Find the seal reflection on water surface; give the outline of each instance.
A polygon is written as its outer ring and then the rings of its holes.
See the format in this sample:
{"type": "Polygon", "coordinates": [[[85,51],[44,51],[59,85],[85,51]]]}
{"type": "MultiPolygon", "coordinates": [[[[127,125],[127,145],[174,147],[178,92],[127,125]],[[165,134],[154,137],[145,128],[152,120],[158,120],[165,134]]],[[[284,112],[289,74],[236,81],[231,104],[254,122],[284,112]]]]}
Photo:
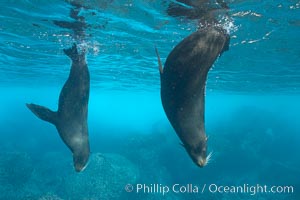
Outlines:
{"type": "Polygon", "coordinates": [[[157,49],[156,52],[158,59],[161,83],[161,98],[163,107],[169,121],[182,142],[183,146],[195,164],[201,167],[205,166],[209,161],[211,154],[207,155],[207,137],[205,131],[204,117],[205,99],[205,86],[208,72],[214,62],[222,52],[228,50],[230,38],[226,31],[220,27],[209,26],[191,34],[177,45],[168,56],[163,69],[157,49]]]}

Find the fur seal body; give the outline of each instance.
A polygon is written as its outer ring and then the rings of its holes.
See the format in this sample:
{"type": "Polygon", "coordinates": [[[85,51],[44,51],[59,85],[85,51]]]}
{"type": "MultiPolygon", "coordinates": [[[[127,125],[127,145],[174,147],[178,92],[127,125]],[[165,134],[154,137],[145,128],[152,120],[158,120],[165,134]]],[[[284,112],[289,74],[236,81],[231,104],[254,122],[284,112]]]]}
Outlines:
{"type": "Polygon", "coordinates": [[[158,59],[161,83],[161,98],[163,107],[168,119],[182,142],[182,144],[195,164],[201,167],[205,166],[207,164],[211,154],[208,157],[206,152],[207,148],[207,137],[205,133],[204,114],[204,110],[205,106],[204,101],[205,85],[208,72],[211,67],[220,54],[229,49],[229,36],[226,31],[219,27],[213,27],[211,26],[194,32],[178,44],[171,52],[168,56],[163,69],[157,49],[156,50],[158,59]]]}
{"type": "Polygon", "coordinates": [[[73,154],[73,160],[75,169],[78,173],[86,167],[90,153],[90,149],[88,137],[88,127],[87,123],[88,105],[90,85],[90,78],[88,69],[85,58],[85,54],[83,51],[80,55],[78,52],[75,43],[71,49],[64,49],[64,53],[72,59],[72,64],[69,76],[61,91],[59,99],[59,103],[57,113],[45,107],[33,104],[26,104],[29,109],[39,118],[55,125],[60,136],[64,143],[66,144],[73,154]]]}

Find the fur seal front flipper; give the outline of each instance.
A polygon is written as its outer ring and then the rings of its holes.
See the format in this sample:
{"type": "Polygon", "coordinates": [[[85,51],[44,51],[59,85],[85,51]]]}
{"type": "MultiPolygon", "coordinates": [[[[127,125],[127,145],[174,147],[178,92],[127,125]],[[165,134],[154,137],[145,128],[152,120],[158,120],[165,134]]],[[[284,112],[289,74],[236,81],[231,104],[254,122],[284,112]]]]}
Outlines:
{"type": "Polygon", "coordinates": [[[73,154],[73,159],[75,170],[78,172],[82,171],[86,166],[89,158],[90,150],[88,135],[88,127],[87,122],[88,106],[90,83],[90,78],[88,69],[85,58],[85,52],[78,53],[75,43],[72,48],[64,50],[64,53],[71,58],[72,64],[69,76],[60,94],[58,110],[56,113],[45,107],[33,104],[26,104],[27,107],[39,118],[55,125],[60,136],[64,142],[66,144],[73,154]]]}
{"type": "Polygon", "coordinates": [[[51,123],[55,125],[56,123],[57,116],[57,112],[52,111],[49,109],[45,107],[33,104],[26,104],[29,109],[38,117],[43,120],[51,123]]]}
{"type": "Polygon", "coordinates": [[[158,59],[161,83],[161,98],[163,107],[169,121],[177,134],[181,140],[183,145],[195,164],[201,167],[206,165],[210,157],[206,154],[207,146],[207,137],[205,133],[204,120],[204,101],[205,85],[208,72],[214,62],[222,52],[227,50],[229,45],[229,36],[226,31],[219,27],[214,27],[207,27],[191,34],[177,45],[168,56],[163,69],[157,50],[156,51],[158,59]]]}

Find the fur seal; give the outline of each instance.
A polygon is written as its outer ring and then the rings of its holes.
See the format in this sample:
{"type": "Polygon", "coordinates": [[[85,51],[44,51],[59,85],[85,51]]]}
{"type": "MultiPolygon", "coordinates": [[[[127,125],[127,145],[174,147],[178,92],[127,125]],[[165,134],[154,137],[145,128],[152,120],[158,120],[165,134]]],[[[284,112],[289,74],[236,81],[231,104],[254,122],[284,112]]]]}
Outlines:
{"type": "Polygon", "coordinates": [[[79,54],[77,48],[76,43],[69,49],[64,49],[64,53],[72,60],[70,74],[61,91],[59,99],[59,103],[57,113],[45,107],[33,104],[26,104],[27,107],[39,118],[55,125],[60,136],[64,143],[66,144],[73,154],[73,159],[75,170],[78,172],[83,171],[87,164],[90,152],[90,149],[88,137],[88,128],[87,121],[88,107],[90,84],[90,78],[88,69],[85,58],[85,51],[79,54]]]}
{"type": "Polygon", "coordinates": [[[230,39],[225,30],[219,27],[209,26],[193,33],[180,42],[171,52],[168,56],[163,69],[157,49],[156,52],[158,60],[161,84],[161,99],[163,107],[169,121],[182,142],[183,146],[195,164],[201,167],[205,166],[209,161],[211,154],[207,155],[207,137],[205,133],[204,114],[204,110],[205,106],[204,101],[205,86],[208,72],[216,59],[225,51],[229,49],[229,43],[230,39]]]}

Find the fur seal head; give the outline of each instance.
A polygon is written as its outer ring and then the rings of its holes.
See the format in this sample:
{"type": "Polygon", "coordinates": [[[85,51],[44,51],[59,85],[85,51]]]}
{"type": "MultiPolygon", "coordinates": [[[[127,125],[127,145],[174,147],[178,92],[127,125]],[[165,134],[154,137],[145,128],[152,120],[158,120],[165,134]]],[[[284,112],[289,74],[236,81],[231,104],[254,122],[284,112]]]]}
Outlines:
{"type": "Polygon", "coordinates": [[[202,167],[203,167],[208,164],[208,163],[210,159],[210,155],[211,155],[210,153],[208,157],[207,154],[207,137],[204,138],[200,140],[199,140],[198,144],[194,145],[185,144],[185,146],[183,143],[183,146],[191,158],[192,160],[197,166],[202,167]]]}
{"type": "Polygon", "coordinates": [[[80,172],[84,170],[87,167],[89,159],[90,151],[82,150],[84,151],[78,151],[73,153],[73,159],[74,167],[76,172],[80,172]]]}

